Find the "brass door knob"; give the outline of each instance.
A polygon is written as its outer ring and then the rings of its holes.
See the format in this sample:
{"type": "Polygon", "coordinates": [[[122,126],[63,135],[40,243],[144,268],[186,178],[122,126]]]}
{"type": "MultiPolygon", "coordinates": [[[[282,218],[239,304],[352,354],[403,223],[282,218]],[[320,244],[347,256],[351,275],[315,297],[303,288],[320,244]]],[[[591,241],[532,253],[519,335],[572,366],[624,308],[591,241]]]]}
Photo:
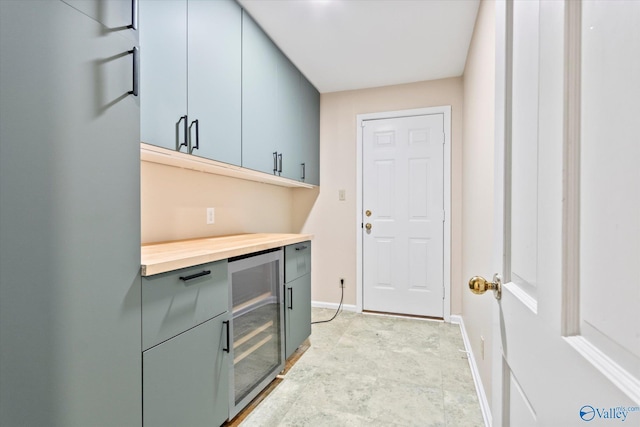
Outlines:
{"type": "Polygon", "coordinates": [[[368,223],[365,226],[366,230],[369,231],[371,230],[372,226],[372,224],[368,223]]]}
{"type": "Polygon", "coordinates": [[[469,289],[475,294],[479,295],[483,294],[488,290],[493,290],[495,298],[499,300],[501,297],[501,277],[499,274],[495,274],[493,278],[493,282],[489,282],[485,279],[483,277],[477,276],[472,277],[469,281],[469,289]]]}
{"type": "Polygon", "coordinates": [[[372,212],[370,210],[366,210],[365,213],[366,216],[369,217],[371,216],[372,212]]]}

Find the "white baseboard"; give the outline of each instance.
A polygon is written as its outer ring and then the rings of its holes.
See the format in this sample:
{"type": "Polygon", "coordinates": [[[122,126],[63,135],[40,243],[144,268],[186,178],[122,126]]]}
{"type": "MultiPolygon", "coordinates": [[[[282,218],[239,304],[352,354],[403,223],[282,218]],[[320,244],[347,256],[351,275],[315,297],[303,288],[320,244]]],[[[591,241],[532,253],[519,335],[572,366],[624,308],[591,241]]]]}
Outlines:
{"type": "Polygon", "coordinates": [[[465,349],[468,355],[468,359],[476,390],[480,405],[480,406],[484,421],[486,427],[492,427],[492,418],[491,409],[486,395],[475,359],[466,330],[462,316],[456,315],[451,315],[451,323],[459,325],[464,343],[465,349]]]}
{"type": "MultiPolygon", "coordinates": [[[[312,301],[311,303],[313,308],[325,308],[337,310],[340,304],[336,303],[332,303],[316,301],[312,301]]],[[[353,312],[357,312],[356,306],[355,305],[347,304],[342,304],[342,309],[345,311],[353,312]]]]}

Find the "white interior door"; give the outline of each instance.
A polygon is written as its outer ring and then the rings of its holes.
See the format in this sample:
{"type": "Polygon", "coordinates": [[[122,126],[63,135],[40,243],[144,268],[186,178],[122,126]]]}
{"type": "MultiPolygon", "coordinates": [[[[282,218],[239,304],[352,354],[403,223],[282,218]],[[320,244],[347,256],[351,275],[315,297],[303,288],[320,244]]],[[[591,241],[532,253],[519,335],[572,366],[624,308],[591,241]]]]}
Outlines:
{"type": "Polygon", "coordinates": [[[495,303],[494,330],[493,399],[492,406],[493,426],[569,426],[594,425],[640,425],[640,285],[635,270],[640,260],[640,173],[637,168],[640,107],[640,2],[593,2],[499,1],[496,9],[497,35],[495,208],[498,233],[494,243],[495,270],[503,275],[502,298],[495,303]]]}
{"type": "Polygon", "coordinates": [[[434,114],[362,121],[363,167],[363,310],[439,317],[443,317],[444,279],[444,169],[445,115],[434,114]]]}

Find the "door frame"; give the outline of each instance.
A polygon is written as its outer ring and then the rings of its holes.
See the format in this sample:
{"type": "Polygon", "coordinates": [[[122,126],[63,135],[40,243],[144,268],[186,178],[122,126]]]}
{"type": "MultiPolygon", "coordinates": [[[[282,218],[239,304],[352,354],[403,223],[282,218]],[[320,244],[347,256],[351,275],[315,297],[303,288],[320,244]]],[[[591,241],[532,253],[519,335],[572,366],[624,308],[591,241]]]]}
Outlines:
{"type": "Polygon", "coordinates": [[[363,204],[362,200],[363,192],[363,131],[363,122],[369,120],[387,119],[435,114],[443,114],[445,139],[444,144],[444,160],[443,171],[445,220],[444,227],[443,252],[443,274],[444,286],[443,317],[445,322],[451,322],[451,180],[451,105],[363,114],[357,114],[356,164],[356,210],[355,214],[356,230],[356,311],[361,314],[363,310],[363,229],[362,225],[364,221],[362,214],[363,204]]]}

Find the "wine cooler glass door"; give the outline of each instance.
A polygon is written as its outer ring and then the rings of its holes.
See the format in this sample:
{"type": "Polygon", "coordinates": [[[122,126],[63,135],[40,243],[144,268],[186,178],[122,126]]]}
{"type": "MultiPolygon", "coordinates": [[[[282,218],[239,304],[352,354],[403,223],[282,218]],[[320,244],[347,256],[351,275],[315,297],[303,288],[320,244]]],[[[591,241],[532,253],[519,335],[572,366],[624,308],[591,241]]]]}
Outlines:
{"type": "Polygon", "coordinates": [[[248,257],[241,257],[230,260],[229,269],[231,280],[231,304],[233,315],[231,330],[232,338],[232,364],[230,383],[231,390],[230,417],[234,416],[260,392],[284,367],[283,304],[283,252],[279,250],[248,257]]]}

